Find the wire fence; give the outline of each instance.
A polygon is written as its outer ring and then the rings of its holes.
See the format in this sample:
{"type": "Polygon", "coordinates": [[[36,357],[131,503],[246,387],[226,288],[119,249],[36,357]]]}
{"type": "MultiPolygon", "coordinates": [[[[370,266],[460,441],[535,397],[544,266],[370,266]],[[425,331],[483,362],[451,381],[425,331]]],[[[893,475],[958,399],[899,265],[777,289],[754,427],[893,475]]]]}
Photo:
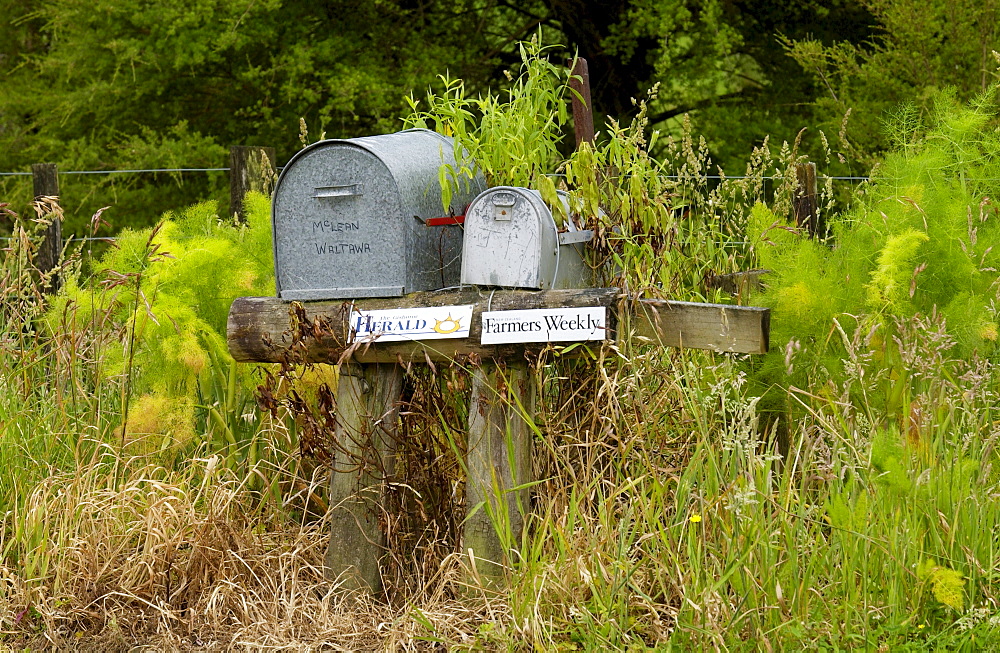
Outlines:
{"type": "MultiPolygon", "coordinates": [[[[138,169],[88,170],[57,171],[59,175],[101,175],[126,174],[189,173],[231,172],[231,167],[213,167],[209,168],[160,168],[138,169]]],[[[782,180],[787,178],[781,175],[763,175],[759,176],[737,175],[699,175],[701,179],[717,181],[747,179],[782,180]]],[[[865,175],[816,175],[817,180],[823,180],[861,182],[869,181],[872,177],[865,175]]],[[[31,176],[35,173],[28,171],[7,171],[0,173],[0,177],[31,176]]],[[[1000,181],[1000,178],[967,178],[966,181],[1000,181]]],[[[662,179],[681,179],[690,177],[678,175],[662,175],[662,179]]],[[[554,177],[564,177],[564,174],[554,173],[545,176],[554,177]]],[[[278,166],[274,169],[279,171],[283,170],[284,166],[278,166]]]]}
{"type": "MultiPolygon", "coordinates": [[[[72,242],[115,242],[119,239],[115,237],[87,237],[67,236],[64,241],[64,245],[72,242]]],[[[9,241],[16,239],[8,236],[9,237],[0,237],[0,240],[9,241]]]]}
{"type": "MultiPolygon", "coordinates": [[[[232,167],[177,167],[175,168],[148,168],[97,170],[59,170],[57,175],[117,175],[140,174],[176,174],[199,173],[231,173],[232,167]]],[[[780,175],[760,175],[756,176],[740,175],[702,175],[698,178],[708,181],[717,181],[751,179],[759,179],[765,181],[783,180],[787,178],[780,175]]],[[[817,181],[823,181],[864,182],[870,180],[869,176],[852,176],[816,175],[817,181]]],[[[111,237],[84,237],[70,236],[66,240],[74,240],[80,242],[114,242],[117,238],[111,237]]],[[[30,171],[2,171],[0,177],[30,177],[35,174],[30,171]]],[[[663,175],[662,178],[674,180],[688,178],[681,175],[663,175]]],[[[556,173],[547,176],[554,177],[564,177],[565,175],[556,173]]],[[[11,237],[0,237],[0,240],[10,241],[11,237]]],[[[280,172],[284,166],[279,166],[274,169],[280,172]]]]}
{"type": "MultiPolygon", "coordinates": [[[[147,169],[94,170],[58,171],[58,175],[94,175],[117,174],[156,173],[177,173],[200,172],[228,172],[232,168],[224,167],[222,168],[171,168],[147,169]]],[[[0,177],[11,176],[31,176],[35,173],[29,172],[24,172],[13,171],[9,172],[0,172],[0,177]]]]}
{"type": "MultiPolygon", "coordinates": [[[[166,173],[189,173],[228,172],[232,169],[228,167],[217,167],[213,168],[173,168],[139,169],[87,170],[58,171],[58,175],[92,175],[166,173]]],[[[703,175],[699,177],[708,180],[730,180],[754,178],[768,180],[778,180],[786,178],[779,175],[762,176],[732,175],[703,175]]],[[[816,179],[840,181],[866,181],[871,178],[867,176],[834,176],[818,175],[816,179]]],[[[0,173],[0,177],[23,176],[32,176],[33,172],[9,171],[0,173]]],[[[662,175],[663,179],[677,179],[686,178],[679,175],[662,175]]],[[[563,177],[563,174],[550,174],[549,177],[563,177]]],[[[276,170],[281,171],[284,166],[278,166],[276,170]]]]}

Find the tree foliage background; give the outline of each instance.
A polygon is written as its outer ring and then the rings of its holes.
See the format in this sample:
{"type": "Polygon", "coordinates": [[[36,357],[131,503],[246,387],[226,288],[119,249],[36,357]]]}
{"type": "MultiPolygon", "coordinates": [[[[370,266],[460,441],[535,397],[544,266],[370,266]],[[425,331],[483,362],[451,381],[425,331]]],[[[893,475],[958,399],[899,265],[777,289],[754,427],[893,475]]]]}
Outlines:
{"type": "MultiPolygon", "coordinates": [[[[577,52],[589,60],[599,129],[605,119],[626,120],[637,111],[633,100],[657,91],[649,106],[650,128],[678,132],[682,115],[689,114],[720,165],[737,175],[752,149],[766,137],[791,141],[806,127],[803,151],[818,150],[815,127],[844,137],[833,145],[843,155],[866,161],[888,144],[879,129],[884,116],[901,102],[909,102],[920,112],[937,89],[951,85],[965,99],[993,79],[997,10],[994,2],[849,0],[755,2],[751,0],[399,0],[306,2],[302,0],[183,0],[152,4],[139,0],[0,0],[5,38],[0,43],[0,171],[24,171],[34,162],[56,162],[63,171],[225,166],[230,145],[255,144],[276,146],[279,166],[306,140],[390,132],[399,128],[408,92],[420,96],[442,70],[463,79],[472,93],[508,83],[503,72],[517,60],[517,42],[537,34],[545,44],[565,45],[551,56],[565,59],[577,52]]],[[[163,211],[205,198],[225,199],[225,173],[62,176],[62,194],[68,217],[67,231],[80,233],[93,211],[106,204],[114,208],[105,215],[114,228],[152,224],[163,211]]],[[[31,189],[26,177],[3,177],[3,197],[25,210],[31,189]]]]}

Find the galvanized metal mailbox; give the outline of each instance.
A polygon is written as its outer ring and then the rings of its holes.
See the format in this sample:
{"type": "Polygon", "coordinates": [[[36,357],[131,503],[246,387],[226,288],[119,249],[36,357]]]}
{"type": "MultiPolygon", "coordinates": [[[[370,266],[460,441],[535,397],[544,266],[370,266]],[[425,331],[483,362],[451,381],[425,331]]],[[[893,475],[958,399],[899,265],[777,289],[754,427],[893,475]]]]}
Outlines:
{"type": "MultiPolygon", "coordinates": [[[[593,274],[584,257],[584,247],[593,237],[593,231],[579,229],[571,219],[567,221],[566,230],[560,232],[551,212],[537,191],[513,187],[495,187],[484,192],[473,200],[466,213],[464,246],[461,282],[465,284],[513,288],[548,289],[588,288],[593,285],[593,274]]],[[[568,195],[559,192],[566,214],[570,215],[568,195]]]]}
{"type": "MultiPolygon", "coordinates": [[[[299,151],[284,167],[274,191],[272,209],[275,267],[279,298],[287,300],[303,300],[398,296],[414,291],[439,289],[459,283],[463,239],[459,220],[451,220],[442,208],[439,170],[444,163],[456,166],[453,139],[422,129],[370,137],[321,141],[299,151]]],[[[458,216],[473,197],[486,187],[481,175],[454,194],[449,215],[458,216]]]]}

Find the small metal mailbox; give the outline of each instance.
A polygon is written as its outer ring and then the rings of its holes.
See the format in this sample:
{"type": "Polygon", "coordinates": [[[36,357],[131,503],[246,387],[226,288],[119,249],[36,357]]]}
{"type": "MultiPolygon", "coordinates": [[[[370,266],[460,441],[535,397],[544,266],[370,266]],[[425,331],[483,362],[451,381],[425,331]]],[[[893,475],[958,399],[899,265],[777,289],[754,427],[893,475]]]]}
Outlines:
{"type": "MultiPolygon", "coordinates": [[[[462,284],[547,290],[552,289],[588,288],[593,285],[593,274],[584,257],[584,247],[593,237],[593,231],[578,229],[571,219],[567,221],[567,231],[560,232],[550,211],[537,191],[512,187],[496,187],[485,191],[473,200],[466,213],[464,247],[461,280],[462,284]]],[[[559,192],[566,214],[570,215],[568,195],[559,192]]]]}
{"type": "MultiPolygon", "coordinates": [[[[275,188],[272,206],[275,267],[279,298],[287,300],[304,300],[399,296],[409,292],[438,289],[459,283],[463,235],[457,221],[443,220],[439,170],[443,164],[456,165],[452,139],[421,128],[388,135],[318,142],[298,152],[284,167],[275,188]]],[[[450,215],[459,215],[474,196],[486,187],[480,175],[454,194],[450,215]]]]}

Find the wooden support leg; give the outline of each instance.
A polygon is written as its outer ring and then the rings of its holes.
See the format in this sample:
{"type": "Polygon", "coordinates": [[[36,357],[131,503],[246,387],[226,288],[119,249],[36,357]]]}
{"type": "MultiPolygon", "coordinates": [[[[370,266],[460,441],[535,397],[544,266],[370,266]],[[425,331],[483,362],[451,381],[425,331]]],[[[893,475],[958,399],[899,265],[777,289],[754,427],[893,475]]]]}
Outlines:
{"type": "Polygon", "coordinates": [[[377,595],[383,591],[380,564],[385,551],[385,535],[380,523],[384,489],[395,468],[395,445],[397,433],[403,369],[395,364],[379,364],[363,365],[341,365],[338,384],[336,437],[341,450],[336,451],[330,485],[331,537],[326,557],[326,573],[331,580],[339,580],[346,589],[369,591],[377,595]]]}
{"type": "Polygon", "coordinates": [[[510,549],[519,547],[524,522],[524,516],[529,509],[530,488],[513,489],[531,481],[531,452],[532,432],[527,420],[532,419],[534,397],[533,381],[526,364],[509,365],[504,369],[491,362],[473,371],[468,437],[466,501],[467,509],[471,511],[479,507],[464,523],[464,552],[473,556],[475,564],[474,575],[491,584],[503,578],[505,564],[510,562],[510,549]]]}

